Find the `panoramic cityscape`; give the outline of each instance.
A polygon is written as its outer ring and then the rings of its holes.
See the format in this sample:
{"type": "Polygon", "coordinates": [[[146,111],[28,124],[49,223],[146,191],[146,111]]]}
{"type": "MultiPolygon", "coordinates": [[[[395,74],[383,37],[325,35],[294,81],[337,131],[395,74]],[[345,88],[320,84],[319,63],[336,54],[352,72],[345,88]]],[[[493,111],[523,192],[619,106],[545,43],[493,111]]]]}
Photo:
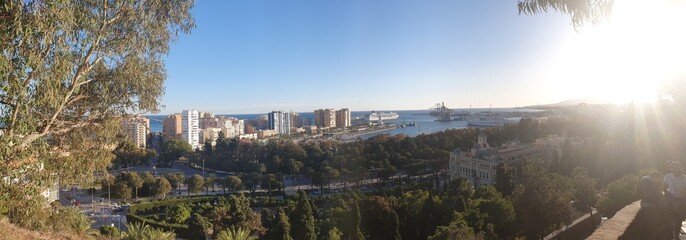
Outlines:
{"type": "Polygon", "coordinates": [[[372,240],[671,239],[686,239],[686,43],[686,0],[624,1],[600,0],[431,1],[391,0],[367,1],[203,1],[185,0],[77,1],[11,0],[0,3],[0,234],[0,239],[63,239],[372,240]]]}

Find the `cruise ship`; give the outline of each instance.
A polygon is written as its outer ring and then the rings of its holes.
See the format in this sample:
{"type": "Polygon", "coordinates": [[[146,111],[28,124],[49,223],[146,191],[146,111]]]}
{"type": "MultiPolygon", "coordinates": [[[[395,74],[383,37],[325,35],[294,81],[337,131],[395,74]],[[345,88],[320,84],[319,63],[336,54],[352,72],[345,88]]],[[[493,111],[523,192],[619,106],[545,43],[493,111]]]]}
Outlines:
{"type": "Polygon", "coordinates": [[[380,122],[388,120],[398,119],[399,117],[400,116],[396,113],[392,112],[377,112],[371,111],[373,112],[369,115],[365,115],[365,120],[369,122],[380,122]]]}
{"type": "Polygon", "coordinates": [[[502,127],[510,123],[511,122],[502,117],[496,116],[472,116],[467,119],[467,121],[468,125],[472,126],[491,127],[502,127]]]}

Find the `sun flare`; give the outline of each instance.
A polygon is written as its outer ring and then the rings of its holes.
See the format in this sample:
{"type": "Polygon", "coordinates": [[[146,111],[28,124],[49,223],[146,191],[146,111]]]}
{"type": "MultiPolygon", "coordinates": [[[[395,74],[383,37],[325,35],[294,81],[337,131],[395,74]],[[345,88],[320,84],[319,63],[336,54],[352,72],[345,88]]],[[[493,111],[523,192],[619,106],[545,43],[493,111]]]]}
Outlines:
{"type": "Polygon", "coordinates": [[[686,5],[685,1],[661,0],[650,1],[624,0],[615,2],[612,17],[605,23],[580,29],[572,41],[565,43],[550,72],[559,84],[558,91],[566,97],[590,97],[607,103],[652,102],[658,99],[658,91],[667,80],[686,75],[686,5]]]}

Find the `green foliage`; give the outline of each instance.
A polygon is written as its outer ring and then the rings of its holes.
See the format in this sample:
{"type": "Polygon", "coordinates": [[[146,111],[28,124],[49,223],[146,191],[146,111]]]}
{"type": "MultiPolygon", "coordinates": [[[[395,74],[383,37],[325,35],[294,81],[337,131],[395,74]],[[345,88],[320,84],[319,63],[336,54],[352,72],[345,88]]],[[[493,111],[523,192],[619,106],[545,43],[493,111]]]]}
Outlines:
{"type": "Polygon", "coordinates": [[[202,216],[197,213],[193,213],[191,217],[188,221],[188,227],[191,239],[206,239],[206,236],[212,233],[213,226],[211,222],[206,218],[202,216]]]}
{"type": "Polygon", "coordinates": [[[163,161],[169,162],[178,160],[180,157],[190,155],[193,151],[192,146],[188,143],[182,140],[178,139],[174,139],[166,141],[162,144],[161,154],[163,161]]]}
{"type": "Polygon", "coordinates": [[[204,183],[205,181],[203,177],[197,174],[194,175],[189,177],[184,180],[184,183],[188,186],[188,190],[189,194],[192,193],[196,193],[196,194],[200,192],[204,189],[204,183]]]}
{"type": "Polygon", "coordinates": [[[166,218],[169,222],[174,223],[184,224],[191,214],[191,210],[187,205],[183,204],[178,204],[168,208],[166,215],[166,218]]]}
{"type": "Polygon", "coordinates": [[[194,24],[190,12],[193,0],[149,1],[29,1],[11,0],[0,2],[0,84],[0,125],[3,129],[0,139],[0,176],[21,180],[21,184],[0,184],[0,192],[13,194],[0,196],[0,206],[6,206],[7,216],[11,222],[27,227],[36,227],[32,221],[46,219],[31,208],[41,208],[40,204],[27,203],[26,198],[40,198],[41,189],[53,185],[57,180],[78,182],[92,178],[94,172],[104,172],[114,158],[110,146],[116,145],[121,123],[120,117],[128,113],[155,112],[159,109],[158,99],[163,94],[165,74],[163,57],[169,50],[169,44],[182,33],[189,33],[194,24]],[[27,215],[15,211],[33,212],[27,215]],[[16,192],[5,188],[17,188],[16,192]]]}
{"type": "Polygon", "coordinates": [[[165,195],[170,192],[172,191],[172,187],[170,183],[166,178],[162,177],[158,177],[155,179],[155,183],[153,186],[152,191],[152,195],[157,196],[161,195],[165,195]]]}
{"type": "Polygon", "coordinates": [[[138,147],[132,142],[127,140],[123,140],[112,153],[116,156],[113,163],[125,168],[126,167],[133,166],[144,165],[148,164],[150,159],[155,156],[155,151],[138,147]]]}
{"type": "MultiPolygon", "coordinates": [[[[137,199],[138,197],[138,190],[142,187],[144,182],[140,175],[138,173],[134,172],[125,171],[120,173],[121,174],[117,176],[116,181],[118,183],[124,184],[129,188],[134,190],[135,196],[137,199]]],[[[124,198],[121,194],[120,197],[124,198]]],[[[117,189],[120,190],[124,190],[122,189],[117,189]]]]}
{"type": "Polygon", "coordinates": [[[607,186],[606,193],[605,197],[600,200],[599,207],[599,211],[603,213],[603,215],[610,217],[614,215],[618,211],[625,206],[639,199],[636,190],[640,179],[638,175],[633,174],[629,174],[617,180],[610,182],[607,186]]]}
{"type": "Polygon", "coordinates": [[[132,189],[128,187],[129,186],[125,183],[123,182],[119,182],[114,185],[113,193],[120,198],[125,199],[123,200],[131,199],[132,197],[132,189]]]}
{"type": "Polygon", "coordinates": [[[517,222],[521,223],[521,228],[528,238],[542,238],[547,234],[570,222],[571,222],[571,205],[570,203],[573,198],[570,189],[572,189],[570,182],[562,176],[543,172],[541,168],[532,164],[528,170],[523,185],[517,187],[512,197],[516,213],[517,222]]]}
{"type": "Polygon", "coordinates": [[[363,231],[368,239],[401,239],[399,231],[399,220],[397,215],[385,198],[378,196],[372,196],[367,199],[365,199],[361,202],[360,206],[362,218],[362,222],[361,226],[363,231]]]}
{"type": "Polygon", "coordinates": [[[277,211],[276,218],[274,219],[273,228],[267,232],[268,239],[281,240],[294,240],[291,236],[291,225],[288,216],[285,212],[283,208],[278,208],[277,211]]]}
{"type": "Polygon", "coordinates": [[[233,192],[240,190],[241,190],[242,186],[242,182],[240,178],[236,176],[227,176],[222,180],[221,184],[224,189],[229,188],[233,192]]]}
{"type": "Polygon", "coordinates": [[[403,193],[400,197],[389,197],[388,201],[392,204],[399,218],[400,224],[400,232],[403,239],[421,239],[419,229],[424,226],[421,221],[420,218],[424,204],[429,196],[429,192],[422,190],[414,190],[403,193]]]}
{"type": "Polygon", "coordinates": [[[292,235],[294,239],[311,240],[316,239],[315,224],[315,219],[314,219],[312,206],[307,196],[302,190],[297,193],[297,199],[296,203],[295,208],[290,215],[290,219],[292,223],[291,235],[292,235]]]}
{"type": "Polygon", "coordinates": [[[70,225],[71,232],[75,234],[77,236],[82,239],[92,239],[97,233],[96,229],[91,229],[91,225],[96,222],[94,221],[96,220],[91,220],[86,217],[87,216],[81,214],[73,219],[70,225]]]}
{"type": "Polygon", "coordinates": [[[575,168],[571,177],[574,189],[574,197],[575,201],[573,205],[581,211],[592,213],[592,207],[596,206],[599,200],[599,192],[597,188],[597,179],[590,177],[587,170],[583,168],[575,168]]]}
{"type": "Polygon", "coordinates": [[[499,163],[496,169],[496,182],[495,187],[502,195],[507,196],[511,195],[514,190],[514,171],[504,163],[499,163]]]}
{"type": "Polygon", "coordinates": [[[436,232],[433,236],[429,236],[428,240],[454,240],[458,239],[463,240],[484,240],[485,238],[480,234],[475,234],[474,232],[460,216],[459,213],[452,222],[447,226],[442,226],[438,227],[436,232]]]}
{"type": "Polygon", "coordinates": [[[232,195],[225,198],[220,198],[217,204],[213,206],[212,205],[210,210],[203,214],[214,226],[214,232],[218,232],[222,229],[233,227],[239,227],[251,231],[259,232],[263,231],[260,222],[259,216],[255,213],[254,213],[250,207],[250,201],[246,197],[242,195],[232,195]]]}
{"type": "Polygon", "coordinates": [[[124,235],[124,239],[127,240],[136,240],[145,239],[150,227],[149,226],[139,222],[136,222],[132,223],[127,223],[126,227],[127,231],[124,235]]]}
{"type": "Polygon", "coordinates": [[[342,233],[335,227],[328,231],[327,240],[341,240],[342,238],[342,233]]]}
{"type": "Polygon", "coordinates": [[[232,228],[226,229],[219,232],[216,237],[217,240],[255,240],[256,238],[250,236],[250,231],[245,229],[237,228],[232,228]]]}
{"type": "Polygon", "coordinates": [[[124,235],[124,240],[171,240],[176,239],[176,234],[158,229],[157,228],[153,228],[141,222],[135,222],[133,223],[127,223],[126,227],[127,231],[124,235]]]}
{"type": "Polygon", "coordinates": [[[105,226],[102,226],[98,229],[101,236],[112,238],[117,238],[120,236],[120,232],[119,229],[113,226],[103,225],[105,226]]]}
{"type": "Polygon", "coordinates": [[[172,187],[172,188],[181,190],[180,189],[180,186],[184,179],[185,179],[184,174],[183,172],[177,172],[173,173],[169,173],[164,175],[164,178],[166,178],[172,187]]]}
{"type": "Polygon", "coordinates": [[[485,186],[480,186],[477,191],[476,197],[479,192],[489,192],[492,194],[487,194],[470,202],[468,209],[465,214],[465,218],[471,227],[477,232],[489,232],[489,226],[493,228],[492,230],[502,237],[508,236],[507,227],[515,221],[515,210],[510,200],[502,197],[494,188],[485,186]],[[486,188],[491,190],[485,190],[486,188]]]}

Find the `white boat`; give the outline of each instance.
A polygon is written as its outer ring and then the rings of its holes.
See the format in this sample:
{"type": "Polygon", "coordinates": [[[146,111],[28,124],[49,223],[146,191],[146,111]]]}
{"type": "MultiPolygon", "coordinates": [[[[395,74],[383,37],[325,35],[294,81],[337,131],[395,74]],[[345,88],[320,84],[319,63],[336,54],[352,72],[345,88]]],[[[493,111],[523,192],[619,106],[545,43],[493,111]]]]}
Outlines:
{"type": "Polygon", "coordinates": [[[510,121],[502,117],[496,116],[472,116],[467,119],[468,126],[469,125],[473,126],[492,127],[502,127],[510,123],[510,121]]]}
{"type": "Polygon", "coordinates": [[[400,116],[396,113],[392,112],[377,112],[371,111],[373,112],[369,115],[365,115],[365,120],[369,122],[380,122],[388,120],[398,119],[399,117],[400,116]]]}

